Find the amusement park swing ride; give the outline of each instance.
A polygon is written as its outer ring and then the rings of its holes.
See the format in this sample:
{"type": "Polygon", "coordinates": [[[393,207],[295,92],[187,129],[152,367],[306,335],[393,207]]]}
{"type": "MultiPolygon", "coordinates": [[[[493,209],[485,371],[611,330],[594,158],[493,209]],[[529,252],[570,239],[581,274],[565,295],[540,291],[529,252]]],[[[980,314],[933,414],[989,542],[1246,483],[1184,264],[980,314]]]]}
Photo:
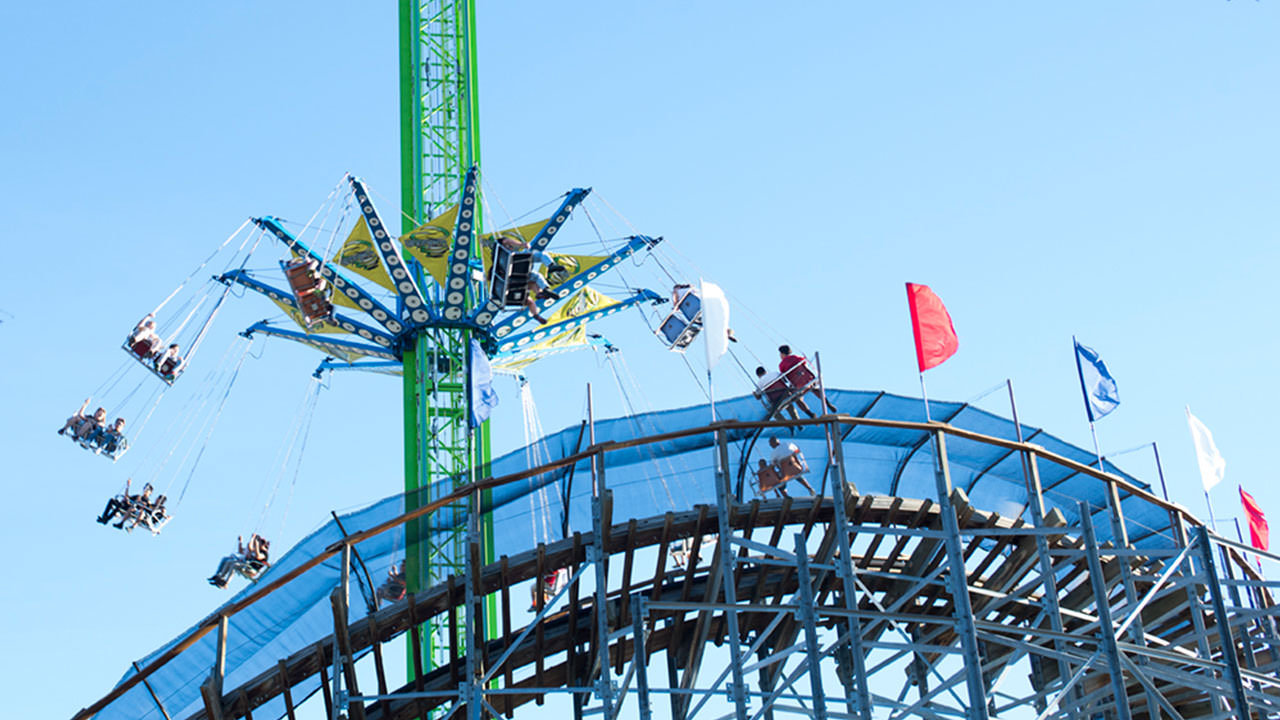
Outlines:
{"type": "Polygon", "coordinates": [[[124,361],[60,430],[83,448],[112,460],[145,451],[143,432],[160,399],[202,367],[211,327],[230,297],[261,294],[284,316],[251,324],[187,399],[191,411],[159,465],[180,454],[171,482],[113,496],[98,521],[158,533],[176,512],[256,336],[300,343],[324,354],[282,455],[299,463],[324,374],[347,369],[400,376],[404,392],[405,492],[338,516],[278,558],[259,529],[220,562],[210,584],[224,588],[237,573],[251,584],[185,634],[136,664],[112,690],[75,719],[291,717],[307,697],[320,696],[328,718],[511,717],[528,704],[561,697],[563,713],[650,718],[660,697],[681,720],[706,712],[746,720],[789,714],[819,718],[1238,717],[1280,714],[1280,615],[1263,578],[1238,558],[1242,547],[1211,534],[1184,509],[1150,493],[1150,486],[1050,435],[961,404],[921,400],[825,387],[819,367],[782,345],[777,372],[739,365],[758,392],[705,406],[658,412],[631,409],[626,418],[595,419],[590,398],[582,425],[544,434],[526,383],[521,385],[527,447],[494,458],[488,441],[493,373],[511,374],[549,355],[593,347],[608,357],[620,390],[628,374],[617,348],[595,330],[597,321],[633,308],[680,361],[699,337],[722,344],[735,340],[708,284],[695,286],[661,257],[667,242],[635,231],[605,236],[589,190],[574,188],[550,202],[545,217],[497,224],[480,163],[473,0],[401,1],[402,182],[398,233],[380,212],[365,180],[345,175],[310,222],[299,225],[268,215],[249,219],[123,339],[124,361]],[[405,637],[407,680],[396,684],[384,669],[383,645],[405,637]],[[595,234],[590,255],[562,239],[582,214],[595,234]],[[626,279],[632,266],[650,268],[664,294],[626,279]],[[532,602],[524,617],[512,589],[527,585],[532,602]],[[119,396],[119,401],[89,413],[94,398],[119,396]],[[265,251],[279,256],[266,268],[250,263],[265,251]],[[131,388],[123,380],[139,367],[144,381],[131,388]]]}

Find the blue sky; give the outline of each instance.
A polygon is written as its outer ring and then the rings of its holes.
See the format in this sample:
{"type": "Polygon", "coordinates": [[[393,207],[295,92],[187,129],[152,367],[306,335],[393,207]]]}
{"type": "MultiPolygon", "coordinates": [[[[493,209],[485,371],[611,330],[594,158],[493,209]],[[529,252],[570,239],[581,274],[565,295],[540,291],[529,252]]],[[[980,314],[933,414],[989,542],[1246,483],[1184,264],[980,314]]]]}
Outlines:
{"type": "MultiPolygon", "coordinates": [[[[482,150],[490,192],[515,216],[575,186],[590,186],[644,233],[665,236],[674,273],[717,281],[731,294],[742,349],[768,360],[779,341],[820,353],[831,385],[918,393],[903,282],[929,283],[951,309],[961,351],[927,377],[932,397],[964,401],[1012,377],[1023,421],[1085,446],[1090,444],[1070,347],[1073,333],[1102,354],[1119,383],[1122,406],[1097,427],[1104,453],[1158,440],[1173,499],[1204,512],[1183,407],[1188,404],[1213,431],[1227,463],[1227,481],[1213,493],[1219,516],[1237,515],[1236,482],[1280,514],[1269,409],[1277,397],[1274,280],[1278,257],[1276,97],[1280,11],[1273,2],[811,3],[785,10],[775,3],[487,3],[479,11],[482,150]]],[[[393,493],[401,486],[398,381],[342,374],[321,395],[299,481],[286,508],[264,502],[318,355],[278,343],[255,346],[175,520],[160,538],[111,532],[91,520],[130,473],[147,471],[133,453],[115,466],[78,450],[52,432],[122,361],[120,337],[250,214],[307,219],[347,170],[365,177],[393,214],[399,175],[395,6],[390,3],[226,3],[204,6],[140,3],[12,6],[0,31],[1,133],[6,261],[0,270],[1,347],[0,448],[12,510],[2,533],[10,552],[9,579],[0,590],[0,636],[21,651],[0,682],[17,715],[67,716],[103,694],[131,662],[172,637],[226,598],[202,582],[239,532],[267,526],[282,549],[337,510],[393,493]]],[[[529,372],[546,430],[578,421],[590,380],[604,415],[623,409],[607,365],[587,354],[550,359],[529,372]]],[[[623,350],[652,409],[704,400],[687,370],[628,313],[601,327],[623,350]]],[[[212,365],[234,341],[234,333],[269,311],[248,297],[221,316],[200,356],[212,365]]],[[[516,386],[500,380],[495,451],[522,443],[516,386]]],[[[717,394],[738,394],[749,387],[734,365],[716,370],[717,394]]],[[[1154,483],[1150,454],[1133,453],[1116,462],[1154,483]]],[[[195,387],[178,386],[161,412],[175,410],[195,387]]],[[[979,404],[1007,413],[999,393],[979,404]]]]}

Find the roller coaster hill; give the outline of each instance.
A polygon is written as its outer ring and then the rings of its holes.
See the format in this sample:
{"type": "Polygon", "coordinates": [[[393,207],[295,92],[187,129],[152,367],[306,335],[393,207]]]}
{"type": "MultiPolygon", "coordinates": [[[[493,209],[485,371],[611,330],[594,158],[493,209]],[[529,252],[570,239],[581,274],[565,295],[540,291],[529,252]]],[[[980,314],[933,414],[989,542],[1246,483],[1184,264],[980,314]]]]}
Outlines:
{"type": "MultiPolygon", "coordinates": [[[[1280,716],[1280,636],[1273,587],[1250,562],[1280,560],[1215,534],[1187,511],[1153,493],[1151,485],[1048,433],[961,403],[923,401],[887,393],[825,388],[819,371],[799,392],[817,392],[836,412],[782,421],[754,395],[722,399],[713,404],[595,419],[548,434],[533,431],[524,447],[334,518],[281,555],[248,586],[177,638],[134,664],[113,690],[75,718],[296,718],[321,710],[330,718],[500,717],[555,712],[557,716],[654,717],[990,717],[1243,718],[1280,716]],[[800,450],[808,492],[758,472],[773,437],[800,450]],[[460,551],[434,580],[416,589],[403,575],[415,545],[460,551]],[[407,681],[388,672],[387,651],[405,637],[411,661],[407,681]]],[[[258,229],[284,244],[287,290],[233,267],[218,279],[268,296],[300,329],[258,325],[249,332],[296,339],[329,355],[321,371],[354,366],[392,374],[409,370],[400,334],[421,309],[424,325],[468,325],[479,339],[459,356],[467,375],[457,391],[482,396],[481,369],[518,374],[522,361],[582,346],[614,356],[607,341],[583,328],[631,299],[670,348],[681,351],[706,321],[686,302],[693,286],[671,298],[629,283],[623,300],[585,296],[592,276],[660,246],[655,238],[631,235],[592,257],[564,258],[579,265],[545,293],[522,280],[493,291],[495,280],[530,271],[528,250],[544,248],[582,195],[568,192],[545,221],[530,224],[499,271],[500,235],[483,258],[442,266],[438,288],[385,313],[409,272],[426,288],[428,272],[399,254],[407,244],[388,242],[362,182],[347,177],[362,222],[392,281],[373,291],[279,222],[259,218],[258,229]],[[478,304],[450,296],[454,278],[478,304]]],[[[479,182],[472,172],[450,223],[453,249],[483,245],[464,219],[479,182]]],[[[455,374],[458,364],[431,360],[428,374],[455,374]]]]}

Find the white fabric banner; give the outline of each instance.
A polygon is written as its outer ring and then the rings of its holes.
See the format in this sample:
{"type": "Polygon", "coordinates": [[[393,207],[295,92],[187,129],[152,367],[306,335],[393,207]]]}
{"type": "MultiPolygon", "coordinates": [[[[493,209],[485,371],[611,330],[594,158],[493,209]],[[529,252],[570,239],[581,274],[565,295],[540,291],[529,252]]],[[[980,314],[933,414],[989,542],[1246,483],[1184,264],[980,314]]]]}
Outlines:
{"type": "Polygon", "coordinates": [[[729,304],[721,288],[713,283],[701,279],[700,287],[704,328],[702,334],[705,339],[708,371],[714,368],[728,348],[729,319],[730,311],[729,304]]]}
{"type": "Polygon", "coordinates": [[[1225,461],[1219,452],[1208,428],[1186,408],[1186,415],[1196,452],[1198,464],[1204,490],[1207,492],[1223,480],[1225,471],[1225,461]]]}

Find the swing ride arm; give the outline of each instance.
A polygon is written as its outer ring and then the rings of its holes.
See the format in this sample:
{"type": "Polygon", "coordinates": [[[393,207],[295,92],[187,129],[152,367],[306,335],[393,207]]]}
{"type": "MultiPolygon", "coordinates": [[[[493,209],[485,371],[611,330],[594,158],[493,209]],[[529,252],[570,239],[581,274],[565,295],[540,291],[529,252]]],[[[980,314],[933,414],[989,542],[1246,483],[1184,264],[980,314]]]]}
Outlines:
{"type": "Polygon", "coordinates": [[[273,327],[264,321],[253,324],[240,334],[249,339],[256,333],[279,337],[320,348],[328,352],[339,354],[353,354],[393,361],[398,359],[393,353],[377,346],[336,338],[273,327]]]}
{"type": "MultiPolygon", "coordinates": [[[[543,326],[535,331],[509,337],[501,347],[511,345],[514,351],[531,344],[539,342],[582,326],[589,322],[614,314],[634,305],[647,301],[657,304],[665,301],[662,296],[648,289],[635,290],[633,295],[614,304],[578,315],[563,321],[543,326]]],[[[501,352],[492,359],[499,363],[505,354],[501,352]]]]}
{"type": "Polygon", "coordinates": [[[371,232],[374,244],[393,283],[401,305],[407,310],[410,321],[417,325],[424,325],[432,319],[430,310],[400,252],[397,243],[391,236],[373,204],[368,191],[363,181],[353,176],[348,177],[363,217],[371,232]]]}
{"type": "Polygon", "coordinates": [[[473,165],[468,169],[464,183],[462,198],[454,232],[454,240],[449,262],[449,270],[445,288],[445,296],[442,314],[446,320],[456,322],[462,320],[465,311],[472,269],[471,262],[474,244],[475,226],[479,219],[477,195],[478,166],[473,165]]]}
{"type": "Polygon", "coordinates": [[[393,334],[400,334],[405,329],[396,314],[370,295],[308,246],[283,227],[276,218],[269,217],[253,218],[254,223],[276,237],[292,251],[318,261],[318,273],[333,285],[335,292],[341,292],[393,334]]]}
{"type": "MultiPolygon", "coordinates": [[[[574,208],[590,193],[591,189],[574,188],[567,193],[562,201],[560,206],[547,222],[538,232],[530,243],[531,250],[544,250],[554,235],[568,219],[574,208]]],[[[499,303],[490,299],[472,315],[472,320],[482,328],[487,327],[501,308],[499,303]]]]}
{"type": "MultiPolygon", "coordinates": [[[[577,274],[564,281],[557,289],[558,298],[537,301],[539,311],[546,311],[561,302],[573,292],[585,286],[626,258],[640,250],[653,247],[662,241],[662,237],[654,238],[642,235],[629,237],[624,244],[597,263],[582,270],[577,274]]],[[[513,349],[517,346],[508,337],[518,328],[531,320],[532,316],[527,308],[504,319],[493,327],[493,335],[499,339],[498,351],[505,351],[513,349]]]]}
{"type": "MultiPolygon", "coordinates": [[[[262,282],[250,276],[246,270],[238,269],[216,277],[217,281],[226,284],[234,283],[265,296],[272,300],[300,311],[291,291],[280,289],[262,282]]],[[[395,348],[396,339],[379,330],[340,313],[335,313],[333,317],[334,323],[348,332],[374,342],[386,349],[395,348]]]]}

